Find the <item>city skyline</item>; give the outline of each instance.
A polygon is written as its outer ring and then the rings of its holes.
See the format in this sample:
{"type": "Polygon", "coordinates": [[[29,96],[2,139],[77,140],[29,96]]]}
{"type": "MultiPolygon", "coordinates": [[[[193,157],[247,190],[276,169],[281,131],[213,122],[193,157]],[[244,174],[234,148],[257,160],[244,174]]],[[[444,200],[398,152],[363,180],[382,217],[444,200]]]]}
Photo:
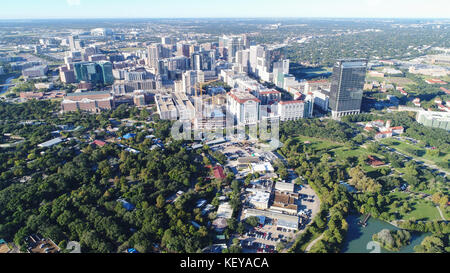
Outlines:
{"type": "Polygon", "coordinates": [[[44,0],[40,1],[18,0],[18,1],[3,3],[0,13],[0,19],[57,19],[68,18],[72,19],[81,18],[207,18],[279,18],[283,17],[332,18],[438,18],[449,18],[447,11],[450,9],[450,2],[443,0],[432,0],[425,2],[417,0],[408,1],[404,0],[393,1],[381,0],[345,0],[341,1],[321,0],[313,2],[298,0],[271,1],[267,0],[249,0],[243,1],[231,0],[224,4],[218,0],[204,1],[196,0],[190,1],[172,0],[169,5],[166,1],[157,0],[153,1],[135,0],[126,1],[116,0],[107,1],[103,0],[44,0]]]}

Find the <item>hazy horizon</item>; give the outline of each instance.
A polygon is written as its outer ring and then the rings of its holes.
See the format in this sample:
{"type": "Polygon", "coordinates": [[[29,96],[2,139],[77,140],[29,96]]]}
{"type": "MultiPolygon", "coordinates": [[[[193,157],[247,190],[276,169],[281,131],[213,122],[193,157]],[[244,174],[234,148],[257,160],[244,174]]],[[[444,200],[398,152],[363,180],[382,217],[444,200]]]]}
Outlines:
{"type": "Polygon", "coordinates": [[[444,0],[431,0],[427,1],[417,0],[342,0],[338,1],[330,0],[316,0],[315,2],[299,0],[230,0],[226,2],[217,0],[193,0],[189,1],[173,0],[169,2],[160,0],[147,1],[143,0],[88,0],[15,0],[17,1],[3,3],[0,12],[0,20],[62,19],[205,19],[222,18],[226,19],[245,18],[303,18],[372,19],[449,19],[450,1],[444,0]]]}

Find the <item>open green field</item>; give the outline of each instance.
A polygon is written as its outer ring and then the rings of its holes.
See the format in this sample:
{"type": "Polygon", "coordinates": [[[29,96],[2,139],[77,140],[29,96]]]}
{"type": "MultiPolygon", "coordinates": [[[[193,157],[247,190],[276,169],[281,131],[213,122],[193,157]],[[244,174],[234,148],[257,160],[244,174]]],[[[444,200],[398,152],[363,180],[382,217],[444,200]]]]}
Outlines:
{"type": "MultiPolygon", "coordinates": [[[[441,150],[440,152],[440,156],[435,156],[428,153],[426,148],[419,144],[410,144],[404,141],[400,141],[395,139],[385,139],[380,142],[391,147],[401,152],[411,156],[420,160],[430,161],[436,164],[439,163],[448,163],[450,160],[450,153],[446,153],[445,151],[441,150]]],[[[448,167],[444,169],[449,170],[448,167]]]]}
{"type": "Polygon", "coordinates": [[[438,220],[442,219],[437,209],[434,204],[430,201],[425,200],[416,198],[414,198],[407,193],[401,192],[396,192],[389,195],[392,201],[408,201],[409,206],[412,210],[405,214],[401,213],[401,208],[394,208],[393,205],[389,206],[389,212],[391,213],[398,212],[402,220],[408,220],[412,219],[428,221],[438,220]]]}
{"type": "Polygon", "coordinates": [[[334,149],[335,148],[342,147],[342,144],[340,144],[336,142],[329,141],[311,137],[299,136],[300,137],[296,137],[296,138],[299,142],[304,143],[308,141],[311,143],[307,145],[311,146],[314,150],[334,149]]]}
{"type": "MultiPolygon", "coordinates": [[[[360,156],[366,156],[373,155],[377,157],[382,160],[386,159],[383,155],[371,153],[363,147],[354,148],[338,143],[332,141],[309,137],[300,136],[296,138],[299,142],[304,143],[308,141],[312,143],[308,145],[311,147],[317,152],[321,151],[325,151],[329,154],[338,162],[344,162],[349,158],[353,158],[357,160],[360,156]]],[[[375,178],[379,176],[378,171],[382,168],[375,168],[369,165],[365,165],[363,169],[370,177],[375,178]]]]}
{"type": "Polygon", "coordinates": [[[308,140],[310,142],[309,146],[313,148],[314,150],[319,151],[325,150],[333,156],[342,159],[346,159],[350,157],[358,157],[362,155],[375,155],[381,159],[385,158],[379,154],[375,154],[371,153],[362,147],[354,148],[349,147],[339,143],[327,140],[324,140],[316,138],[301,136],[296,138],[299,142],[304,143],[308,140]]]}
{"type": "Polygon", "coordinates": [[[382,83],[386,81],[388,83],[394,84],[400,86],[405,86],[414,84],[414,81],[411,80],[405,77],[383,77],[385,78],[377,77],[372,77],[368,75],[366,81],[377,81],[382,83]]]}

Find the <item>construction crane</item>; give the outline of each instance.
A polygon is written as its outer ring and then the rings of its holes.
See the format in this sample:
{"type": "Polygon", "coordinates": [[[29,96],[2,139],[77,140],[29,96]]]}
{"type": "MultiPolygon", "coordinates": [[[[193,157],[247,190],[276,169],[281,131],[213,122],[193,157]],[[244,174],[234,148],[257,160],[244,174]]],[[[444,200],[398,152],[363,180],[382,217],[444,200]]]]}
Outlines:
{"type": "Polygon", "coordinates": [[[216,82],[220,81],[220,79],[217,79],[213,80],[201,83],[196,83],[195,86],[196,97],[198,97],[198,85],[200,85],[201,98],[202,96],[203,98],[203,86],[216,82]]]}
{"type": "Polygon", "coordinates": [[[200,113],[201,116],[202,114],[203,109],[199,109],[199,107],[202,107],[203,101],[210,99],[208,98],[204,99],[203,96],[203,86],[216,82],[220,81],[220,79],[216,79],[209,81],[200,83],[200,82],[195,84],[195,95],[196,99],[195,104],[195,109],[196,113],[200,113]],[[199,92],[198,87],[200,84],[200,95],[201,95],[200,99],[202,103],[199,105],[198,106],[199,101],[199,97],[198,96],[199,92]]]}

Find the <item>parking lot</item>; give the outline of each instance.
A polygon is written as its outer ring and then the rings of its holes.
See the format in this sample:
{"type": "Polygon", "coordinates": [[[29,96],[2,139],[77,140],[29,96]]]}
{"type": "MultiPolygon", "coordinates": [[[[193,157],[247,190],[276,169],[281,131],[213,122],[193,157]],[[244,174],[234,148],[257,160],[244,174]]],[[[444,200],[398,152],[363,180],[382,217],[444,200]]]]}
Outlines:
{"type": "Polygon", "coordinates": [[[294,238],[295,231],[285,229],[276,227],[276,222],[272,222],[271,220],[267,219],[265,226],[260,225],[249,231],[239,238],[241,240],[241,244],[244,253],[271,253],[275,252],[276,246],[279,242],[286,243],[294,238]]]}
{"type": "MultiPolygon", "coordinates": [[[[309,185],[304,186],[296,186],[295,192],[299,194],[298,203],[297,201],[299,216],[299,230],[290,230],[277,227],[277,221],[267,218],[264,225],[260,225],[247,231],[244,235],[237,237],[240,241],[244,253],[269,253],[276,252],[276,247],[278,243],[283,242],[288,248],[297,236],[302,233],[318,213],[320,209],[320,203],[319,198],[309,185]]],[[[272,162],[278,158],[275,154],[266,150],[262,145],[255,141],[248,141],[232,140],[225,143],[215,145],[210,148],[214,151],[219,151],[227,157],[227,162],[226,166],[234,172],[237,179],[242,181],[251,171],[249,164],[245,161],[268,162],[272,162]]],[[[260,177],[257,181],[274,181],[271,179],[277,177],[276,173],[267,172],[260,177]]],[[[288,169],[289,175],[287,182],[294,182],[298,177],[292,169],[288,169]]],[[[247,202],[246,194],[241,199],[245,206],[247,202]]],[[[243,219],[243,209],[237,219],[243,219]]]]}

